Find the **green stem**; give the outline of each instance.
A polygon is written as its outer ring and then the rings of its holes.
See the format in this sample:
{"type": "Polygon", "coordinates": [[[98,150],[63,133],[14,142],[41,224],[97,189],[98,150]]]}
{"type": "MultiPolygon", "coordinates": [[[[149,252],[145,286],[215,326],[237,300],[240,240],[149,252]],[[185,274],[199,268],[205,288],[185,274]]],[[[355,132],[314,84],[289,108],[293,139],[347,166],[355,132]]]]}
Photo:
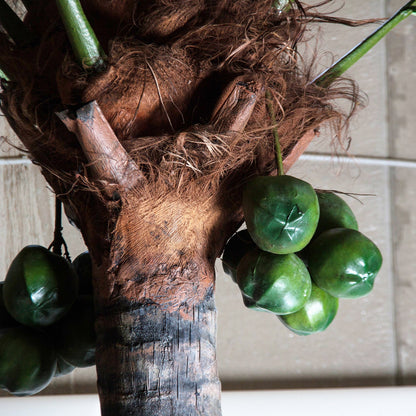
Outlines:
{"type": "Polygon", "coordinates": [[[335,79],[339,77],[364,55],[388,33],[392,28],[412,14],[415,14],[416,10],[416,1],[412,0],[395,13],[392,17],[360,43],[330,67],[327,69],[311,82],[318,86],[325,88],[329,86],[335,79]]]}
{"type": "Polygon", "coordinates": [[[294,0],[276,0],[275,4],[274,2],[274,6],[278,12],[285,12],[289,11],[292,7],[292,3],[294,3],[294,0]]]}
{"type": "Polygon", "coordinates": [[[0,79],[7,81],[10,81],[9,77],[8,77],[4,71],[0,69],[0,79]]]}
{"type": "Polygon", "coordinates": [[[31,32],[15,13],[11,7],[7,4],[5,0],[0,0],[0,22],[4,29],[10,37],[15,43],[18,47],[26,46],[34,41],[34,36],[31,32]]]}
{"type": "Polygon", "coordinates": [[[267,106],[270,118],[273,126],[273,130],[272,130],[275,143],[275,149],[277,165],[278,175],[284,175],[283,161],[280,143],[277,128],[277,124],[274,110],[273,106],[273,102],[272,95],[268,89],[265,94],[266,96],[267,106]]]}
{"type": "Polygon", "coordinates": [[[56,0],[57,6],[75,55],[78,62],[83,68],[97,71],[102,69],[105,65],[106,56],[92,28],[85,15],[79,0],[56,0]]]}

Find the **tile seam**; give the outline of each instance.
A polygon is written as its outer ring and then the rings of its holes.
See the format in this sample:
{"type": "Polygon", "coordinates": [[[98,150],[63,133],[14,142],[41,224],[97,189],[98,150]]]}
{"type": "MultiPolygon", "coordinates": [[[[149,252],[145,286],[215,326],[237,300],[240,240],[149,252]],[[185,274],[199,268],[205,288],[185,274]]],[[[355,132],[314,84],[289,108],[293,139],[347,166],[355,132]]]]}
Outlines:
{"type": "MultiPolygon", "coordinates": [[[[408,168],[412,169],[416,168],[416,160],[380,157],[354,156],[339,156],[323,153],[306,153],[301,156],[299,160],[321,162],[329,162],[333,163],[334,161],[342,163],[349,163],[359,165],[381,166],[388,167],[393,167],[408,168]]],[[[0,166],[10,165],[33,164],[31,159],[24,157],[10,157],[8,158],[0,158],[0,166]]]]}
{"type": "Polygon", "coordinates": [[[33,162],[31,159],[24,157],[8,157],[4,158],[0,158],[0,166],[20,165],[33,164],[33,162]]]}
{"type": "Polygon", "coordinates": [[[336,162],[343,163],[347,163],[359,165],[378,166],[387,167],[416,168],[416,160],[401,159],[395,158],[378,157],[356,156],[340,156],[323,153],[305,153],[300,156],[299,160],[308,161],[322,162],[326,163],[330,162],[331,163],[336,162]]]}
{"type": "MultiPolygon", "coordinates": [[[[395,169],[402,167],[410,167],[410,160],[408,166],[404,164],[390,165],[387,171],[387,177],[388,187],[387,192],[389,197],[386,215],[388,215],[388,235],[391,259],[390,267],[392,291],[391,295],[392,309],[393,332],[394,350],[395,370],[394,381],[397,386],[403,384],[403,371],[400,358],[399,335],[397,309],[397,301],[396,278],[397,262],[393,238],[396,227],[395,204],[396,194],[394,186],[395,178],[395,169]]],[[[393,127],[395,119],[392,109],[392,103],[390,97],[392,97],[391,90],[392,86],[389,71],[389,61],[390,51],[392,47],[391,38],[387,37],[385,43],[385,68],[384,75],[387,94],[386,101],[386,120],[387,126],[386,130],[387,146],[388,156],[395,156],[395,150],[392,139],[395,134],[393,127]]],[[[387,0],[383,1],[385,17],[389,15],[389,5],[387,0]]]]}

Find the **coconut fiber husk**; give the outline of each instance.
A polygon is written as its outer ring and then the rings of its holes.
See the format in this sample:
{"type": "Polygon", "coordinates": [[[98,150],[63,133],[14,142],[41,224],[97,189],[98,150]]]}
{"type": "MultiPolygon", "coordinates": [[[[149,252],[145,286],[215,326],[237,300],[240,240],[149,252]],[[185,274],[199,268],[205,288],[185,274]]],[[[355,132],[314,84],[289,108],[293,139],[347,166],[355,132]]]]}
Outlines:
{"type": "Polygon", "coordinates": [[[271,121],[266,104],[266,90],[271,96],[282,148],[285,156],[305,133],[327,123],[331,124],[335,137],[342,138],[342,132],[359,101],[357,88],[352,81],[340,80],[324,90],[312,84],[317,56],[306,59],[299,54],[298,47],[302,42],[311,40],[310,29],[314,23],[327,21],[353,25],[358,23],[335,18],[322,12],[332,1],[326,0],[313,7],[297,1],[288,12],[277,12],[270,0],[154,0],[136,1],[86,0],[82,2],[88,18],[108,56],[107,67],[99,73],[89,73],[76,64],[54,2],[38,1],[24,19],[34,34],[34,43],[19,49],[3,33],[0,37],[0,66],[9,74],[10,82],[4,83],[1,95],[1,108],[33,159],[38,164],[56,193],[66,201],[69,215],[83,229],[82,216],[88,216],[88,209],[96,213],[93,228],[107,227],[118,208],[102,191],[103,184],[89,174],[88,163],[74,134],[70,133],[55,113],[96,100],[123,147],[134,160],[145,178],[137,192],[137,199],[162,200],[168,194],[182,195],[184,200],[194,201],[200,198],[227,198],[238,207],[241,183],[254,174],[267,174],[275,169],[274,146],[271,121]],[[224,89],[238,77],[256,86],[258,99],[244,131],[237,132],[223,131],[220,124],[213,123],[213,112],[224,89]],[[345,114],[337,108],[336,99],[346,99],[351,103],[350,110],[345,114]]]}

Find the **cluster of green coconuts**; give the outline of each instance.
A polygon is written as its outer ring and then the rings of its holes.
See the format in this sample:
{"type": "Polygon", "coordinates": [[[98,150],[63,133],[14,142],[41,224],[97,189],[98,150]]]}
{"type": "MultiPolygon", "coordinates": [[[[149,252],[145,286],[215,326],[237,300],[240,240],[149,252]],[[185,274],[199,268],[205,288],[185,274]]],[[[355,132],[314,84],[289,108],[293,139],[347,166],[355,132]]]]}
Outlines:
{"type": "Polygon", "coordinates": [[[372,290],[375,278],[382,264],[382,256],[376,245],[358,230],[356,218],[347,203],[334,193],[316,191],[306,182],[288,175],[274,177],[257,176],[248,182],[243,193],[243,208],[247,230],[238,231],[227,243],[222,257],[224,270],[239,285],[245,306],[252,309],[276,314],[286,327],[300,335],[307,335],[325,330],[333,320],[337,312],[339,298],[356,298],[366,295],[372,290]]]}
{"type": "Polygon", "coordinates": [[[91,276],[91,259],[87,252],[77,257],[72,264],[63,257],[53,253],[44,247],[37,245],[25,246],[11,263],[4,282],[0,282],[0,388],[18,396],[33,395],[44,389],[53,378],[70,373],[77,367],[87,367],[95,364],[95,348],[94,313],[91,276]]]}
{"type": "MultiPolygon", "coordinates": [[[[304,335],[322,331],[334,320],[338,307],[338,298],[357,298],[369,293],[382,263],[382,257],[376,245],[359,231],[355,217],[348,205],[334,193],[315,191],[310,184],[290,176],[283,175],[275,177],[255,177],[248,182],[243,194],[243,207],[247,229],[236,233],[227,243],[223,255],[223,268],[239,286],[246,306],[255,310],[266,311],[276,314],[285,325],[297,334],[304,335]]],[[[14,259],[7,273],[5,281],[0,283],[0,388],[19,396],[34,394],[45,388],[53,378],[71,372],[74,368],[95,365],[94,313],[91,278],[91,259],[88,253],[80,254],[73,263],[41,246],[33,245],[24,248],[14,259]]]]}

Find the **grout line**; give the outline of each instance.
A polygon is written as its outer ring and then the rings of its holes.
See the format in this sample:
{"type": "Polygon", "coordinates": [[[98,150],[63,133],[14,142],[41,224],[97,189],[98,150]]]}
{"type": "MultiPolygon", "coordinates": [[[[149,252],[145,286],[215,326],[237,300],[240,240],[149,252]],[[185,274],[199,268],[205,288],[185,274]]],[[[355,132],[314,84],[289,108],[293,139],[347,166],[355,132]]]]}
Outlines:
{"type": "Polygon", "coordinates": [[[0,166],[17,165],[22,165],[31,164],[33,163],[32,160],[26,157],[23,157],[18,156],[14,157],[0,158],[0,166]]]}
{"type": "Polygon", "coordinates": [[[397,300],[397,289],[396,284],[398,283],[396,278],[397,262],[395,250],[395,242],[394,240],[396,224],[393,219],[397,218],[395,215],[395,206],[394,202],[396,198],[394,186],[395,178],[395,168],[388,168],[388,191],[390,203],[389,203],[387,215],[389,216],[389,222],[390,226],[388,229],[388,241],[390,241],[391,261],[390,271],[391,275],[391,301],[393,305],[392,314],[394,339],[396,368],[395,375],[395,385],[403,385],[403,371],[400,358],[400,349],[398,329],[398,323],[397,308],[396,304],[397,300]]]}
{"type": "Polygon", "coordinates": [[[416,160],[399,159],[393,158],[377,157],[355,156],[335,156],[330,154],[310,153],[305,153],[300,156],[299,160],[309,161],[324,162],[335,162],[350,163],[358,165],[362,165],[379,166],[388,167],[411,168],[416,168],[416,160]]]}
{"type": "MultiPolygon", "coordinates": [[[[391,158],[377,157],[355,156],[335,156],[330,154],[318,153],[305,153],[300,156],[299,160],[307,161],[326,162],[331,162],[351,163],[359,165],[381,166],[388,167],[411,168],[416,168],[416,160],[412,160],[391,158]]],[[[0,158],[0,166],[9,165],[32,164],[32,160],[26,157],[18,157],[0,158]]]]}
{"type": "MultiPolygon", "coordinates": [[[[358,156],[335,156],[330,154],[318,153],[305,153],[300,156],[299,160],[307,161],[326,162],[331,162],[351,163],[359,165],[381,166],[388,167],[411,168],[416,168],[416,160],[399,159],[393,158],[358,156]]],[[[26,157],[21,157],[17,156],[13,157],[0,158],[0,166],[9,165],[32,164],[32,160],[26,157]]]]}
{"type": "MultiPolygon", "coordinates": [[[[388,227],[390,245],[391,259],[390,271],[391,275],[391,301],[393,306],[392,311],[392,317],[395,367],[394,376],[394,381],[396,386],[402,384],[402,369],[400,357],[399,336],[397,309],[396,300],[397,302],[397,295],[396,278],[395,273],[397,269],[397,262],[395,250],[395,243],[393,239],[395,235],[396,222],[395,218],[395,203],[396,193],[394,188],[395,166],[391,166],[388,170],[388,184],[389,202],[387,215],[389,216],[389,229],[388,227]]],[[[386,37],[385,42],[385,68],[384,75],[387,92],[386,107],[387,112],[386,116],[387,126],[386,132],[387,136],[388,150],[388,155],[395,155],[395,150],[394,141],[392,140],[395,135],[394,123],[398,121],[392,106],[393,95],[391,93],[392,85],[392,81],[389,75],[388,69],[390,52],[394,46],[391,41],[390,37],[386,37]]],[[[389,15],[388,1],[384,0],[384,6],[385,16],[389,15]]]]}
{"type": "MultiPolygon", "coordinates": [[[[391,262],[390,269],[391,277],[390,281],[391,287],[392,316],[395,370],[394,373],[394,381],[396,386],[403,384],[403,371],[400,358],[401,354],[400,350],[398,320],[397,295],[398,289],[396,285],[397,281],[396,277],[397,263],[394,238],[396,226],[397,226],[395,213],[396,209],[395,205],[396,195],[394,186],[395,180],[395,167],[401,166],[392,165],[387,171],[387,178],[388,184],[387,191],[389,198],[389,203],[387,207],[388,227],[387,236],[390,243],[390,256],[391,262]]],[[[384,80],[387,92],[386,102],[386,117],[387,127],[385,131],[387,135],[388,155],[395,155],[395,148],[393,139],[396,133],[393,126],[398,120],[394,110],[392,101],[394,96],[391,92],[393,79],[390,78],[388,68],[390,51],[396,46],[392,41],[390,37],[386,37],[385,42],[385,61],[384,80]]],[[[387,17],[389,14],[388,0],[384,0],[384,12],[387,17]]]]}

